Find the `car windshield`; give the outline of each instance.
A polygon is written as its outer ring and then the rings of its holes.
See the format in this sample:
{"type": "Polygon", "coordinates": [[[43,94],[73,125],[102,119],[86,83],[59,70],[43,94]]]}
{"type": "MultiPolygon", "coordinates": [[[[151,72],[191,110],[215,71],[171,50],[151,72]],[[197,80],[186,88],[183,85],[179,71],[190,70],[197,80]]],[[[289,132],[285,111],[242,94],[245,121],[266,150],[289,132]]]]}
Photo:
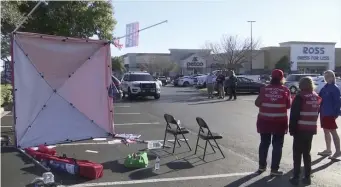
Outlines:
{"type": "Polygon", "coordinates": [[[130,81],[154,81],[154,79],[151,75],[147,74],[131,74],[129,78],[130,81]]]}
{"type": "Polygon", "coordinates": [[[286,81],[297,81],[297,79],[298,75],[289,75],[286,79],[286,81]]]}
{"type": "Polygon", "coordinates": [[[289,75],[286,79],[286,81],[298,81],[303,77],[313,77],[311,78],[317,77],[317,75],[311,74],[303,74],[301,75],[289,75]]]}

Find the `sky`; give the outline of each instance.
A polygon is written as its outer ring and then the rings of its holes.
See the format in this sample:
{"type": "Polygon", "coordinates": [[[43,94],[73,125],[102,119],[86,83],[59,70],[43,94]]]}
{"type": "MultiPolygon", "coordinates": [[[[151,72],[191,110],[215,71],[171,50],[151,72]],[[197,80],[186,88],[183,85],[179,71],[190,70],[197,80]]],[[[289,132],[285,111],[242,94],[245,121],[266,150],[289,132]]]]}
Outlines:
{"type": "MultiPolygon", "coordinates": [[[[158,0],[148,1],[112,0],[114,8],[114,16],[118,23],[113,33],[115,37],[125,36],[126,24],[138,21],[140,25],[140,29],[167,20],[169,22],[140,32],[139,41],[139,46],[130,48],[123,48],[121,51],[111,46],[111,56],[119,56],[128,53],[168,53],[170,48],[195,49],[201,49],[206,41],[218,42],[223,35],[237,35],[241,40],[251,36],[250,25],[247,21],[250,20],[256,21],[253,25],[253,38],[260,40],[260,47],[273,46],[278,46],[279,42],[294,41],[337,42],[336,47],[341,47],[341,0],[287,0],[283,1],[279,0],[215,0],[195,1],[191,0],[185,1],[176,0],[170,1],[158,0]]],[[[124,38],[120,42],[124,44],[124,38]]]]}
{"type": "MultiPolygon", "coordinates": [[[[260,40],[261,47],[272,46],[278,46],[280,42],[293,41],[336,42],[336,47],[341,47],[341,0],[288,0],[284,1],[276,0],[235,0],[175,1],[145,1],[113,0],[113,5],[115,10],[114,16],[118,23],[115,28],[114,35],[119,37],[125,35],[125,25],[137,21],[140,25],[140,29],[165,20],[169,22],[140,32],[139,47],[124,48],[120,51],[112,46],[112,56],[119,56],[128,53],[168,53],[170,48],[195,49],[202,48],[206,41],[218,42],[223,34],[237,36],[242,39],[251,36],[250,25],[247,21],[252,20],[256,21],[253,25],[253,37],[260,40]]],[[[124,38],[120,42],[124,44],[124,38]]]]}

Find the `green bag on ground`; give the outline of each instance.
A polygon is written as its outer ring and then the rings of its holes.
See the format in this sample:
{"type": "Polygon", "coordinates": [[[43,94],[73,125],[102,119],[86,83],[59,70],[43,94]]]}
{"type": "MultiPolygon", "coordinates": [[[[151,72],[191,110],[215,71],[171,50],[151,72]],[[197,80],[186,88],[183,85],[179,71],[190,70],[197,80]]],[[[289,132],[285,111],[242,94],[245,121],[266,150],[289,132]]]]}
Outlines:
{"type": "Polygon", "coordinates": [[[143,168],[147,167],[149,162],[147,154],[147,152],[141,152],[137,153],[129,154],[126,158],[124,164],[125,167],[130,168],[143,168]]]}

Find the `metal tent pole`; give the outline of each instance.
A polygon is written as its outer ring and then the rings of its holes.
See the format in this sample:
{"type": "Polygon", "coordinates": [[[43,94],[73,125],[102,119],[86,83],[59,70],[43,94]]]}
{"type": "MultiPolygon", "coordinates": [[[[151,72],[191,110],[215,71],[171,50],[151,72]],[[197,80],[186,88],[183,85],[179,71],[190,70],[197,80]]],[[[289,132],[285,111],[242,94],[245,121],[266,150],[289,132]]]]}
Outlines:
{"type": "Polygon", "coordinates": [[[39,6],[42,2],[43,1],[39,1],[35,6],[29,13],[29,14],[22,19],[22,20],[13,31],[13,33],[17,31],[22,25],[23,24],[26,22],[29,17],[39,6]]]}
{"type": "Polygon", "coordinates": [[[11,55],[11,78],[13,102],[13,122],[14,134],[14,138],[15,146],[19,152],[23,154],[33,161],[34,163],[42,168],[46,171],[50,171],[50,169],[45,166],[35,159],[29,155],[22,149],[19,146],[18,148],[18,143],[15,126],[16,126],[16,116],[15,97],[15,93],[14,78],[15,80],[14,73],[14,50],[13,51],[14,46],[15,36],[15,32],[26,22],[29,17],[39,6],[42,2],[43,1],[39,1],[34,8],[30,11],[28,15],[23,18],[22,20],[12,32],[11,35],[10,53],[11,55]]]}

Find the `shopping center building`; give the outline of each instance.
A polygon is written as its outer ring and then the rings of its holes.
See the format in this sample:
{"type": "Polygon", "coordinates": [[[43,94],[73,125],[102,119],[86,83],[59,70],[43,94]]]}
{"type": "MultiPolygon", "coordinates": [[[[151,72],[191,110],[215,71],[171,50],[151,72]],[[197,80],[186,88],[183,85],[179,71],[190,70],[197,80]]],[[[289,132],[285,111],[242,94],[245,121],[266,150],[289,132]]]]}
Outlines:
{"type": "MultiPolygon", "coordinates": [[[[270,71],[274,69],[275,65],[282,57],[286,56],[289,60],[291,64],[291,72],[304,73],[321,73],[326,70],[330,69],[341,73],[341,48],[335,48],[336,43],[328,42],[307,42],[291,41],[289,42],[284,42],[275,47],[265,47],[252,51],[252,66],[250,62],[251,52],[246,53],[242,65],[238,69],[239,73],[250,73],[251,67],[252,67],[252,74],[262,74],[270,71]]],[[[176,63],[179,67],[177,71],[172,73],[187,75],[195,73],[206,73],[219,68],[224,67],[224,65],[217,62],[210,50],[196,49],[169,49],[170,53],[130,53],[123,55],[125,66],[130,71],[136,71],[151,63],[176,63]]]]}

